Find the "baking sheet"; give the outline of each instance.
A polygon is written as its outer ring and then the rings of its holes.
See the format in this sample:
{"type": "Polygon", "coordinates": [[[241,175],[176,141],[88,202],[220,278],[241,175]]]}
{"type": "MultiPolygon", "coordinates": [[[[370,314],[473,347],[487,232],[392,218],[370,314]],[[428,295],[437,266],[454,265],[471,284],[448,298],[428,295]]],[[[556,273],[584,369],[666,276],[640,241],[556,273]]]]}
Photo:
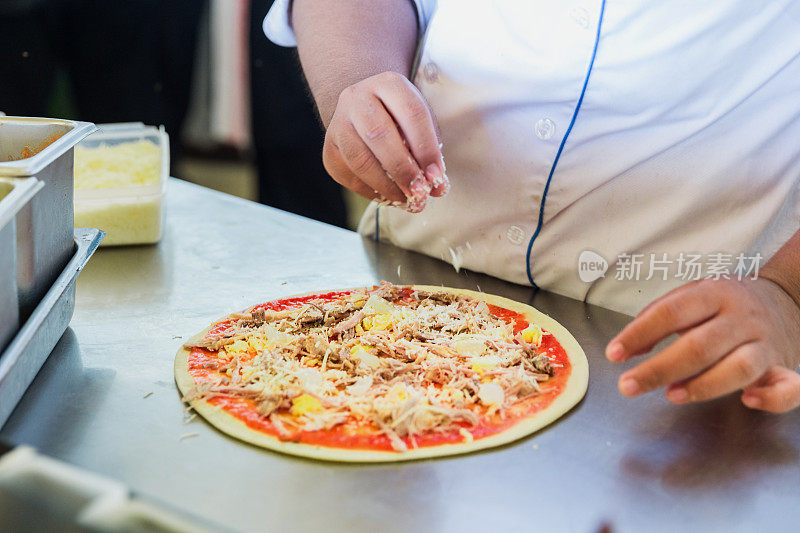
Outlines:
{"type": "Polygon", "coordinates": [[[136,491],[241,531],[518,531],[525,530],[599,532],[605,527],[612,532],[793,530],[800,519],[800,412],[777,416],[748,411],[734,397],[699,405],[674,407],[660,393],[629,401],[618,394],[615,381],[624,368],[607,362],[601,353],[607,341],[630,319],[626,316],[544,292],[453,269],[436,260],[363,239],[357,235],[174,180],[169,185],[167,230],[159,246],[99,250],[78,280],[77,307],[73,323],[0,434],[0,439],[33,445],[42,452],[122,481],[136,491]],[[288,457],[233,441],[196,418],[187,424],[172,375],[173,355],[182,341],[217,317],[257,302],[305,291],[368,284],[382,279],[480,289],[530,303],[562,322],[582,344],[590,364],[590,386],[585,400],[556,424],[502,449],[451,458],[390,465],[338,465],[288,457]]]}

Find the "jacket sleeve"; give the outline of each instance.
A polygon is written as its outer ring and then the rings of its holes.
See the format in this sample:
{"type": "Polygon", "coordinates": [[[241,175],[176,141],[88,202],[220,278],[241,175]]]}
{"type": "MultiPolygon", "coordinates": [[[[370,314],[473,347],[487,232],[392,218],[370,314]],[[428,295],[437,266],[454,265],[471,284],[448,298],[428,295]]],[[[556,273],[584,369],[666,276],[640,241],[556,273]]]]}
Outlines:
{"type": "MultiPolygon", "coordinates": [[[[276,0],[264,20],[263,25],[263,29],[267,37],[274,43],[281,46],[289,47],[293,47],[297,45],[296,39],[290,22],[289,11],[291,4],[291,0],[276,0]]],[[[414,5],[416,11],[419,30],[419,34],[423,35],[436,8],[437,4],[437,0],[407,0],[414,5]]]]}

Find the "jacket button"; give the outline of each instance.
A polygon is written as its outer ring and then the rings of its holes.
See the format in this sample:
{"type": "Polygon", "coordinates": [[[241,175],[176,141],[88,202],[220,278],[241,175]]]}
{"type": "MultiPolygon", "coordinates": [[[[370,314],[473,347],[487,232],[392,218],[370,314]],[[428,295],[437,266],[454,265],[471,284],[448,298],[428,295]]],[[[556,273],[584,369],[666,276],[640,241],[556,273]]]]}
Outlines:
{"type": "Polygon", "coordinates": [[[570,16],[580,27],[585,28],[589,28],[589,12],[585,8],[581,7],[575,7],[570,10],[570,16]]]}
{"type": "Polygon", "coordinates": [[[424,65],[423,70],[423,75],[426,81],[430,83],[437,83],[439,75],[439,71],[438,67],[435,63],[431,62],[424,65]]]}
{"type": "Polygon", "coordinates": [[[525,237],[525,233],[521,227],[513,225],[508,228],[506,235],[507,239],[512,243],[518,245],[523,243],[525,237]]]}
{"type": "Polygon", "coordinates": [[[548,140],[554,135],[556,127],[554,122],[548,118],[544,118],[537,121],[535,125],[535,132],[538,138],[542,140],[548,140]]]}

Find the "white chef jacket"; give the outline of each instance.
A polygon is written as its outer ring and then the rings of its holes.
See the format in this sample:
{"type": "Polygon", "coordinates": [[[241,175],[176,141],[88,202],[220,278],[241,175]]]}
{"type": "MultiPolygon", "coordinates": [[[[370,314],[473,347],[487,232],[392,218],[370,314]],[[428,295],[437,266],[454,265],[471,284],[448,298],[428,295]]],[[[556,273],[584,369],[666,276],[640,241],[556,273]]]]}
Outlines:
{"type": "MultiPolygon", "coordinates": [[[[686,282],[680,259],[684,253],[700,255],[708,273],[714,271],[713,258],[772,256],[800,226],[800,1],[590,0],[415,0],[424,41],[420,66],[413,79],[430,104],[440,126],[451,191],[447,197],[431,199],[422,214],[411,214],[395,208],[370,205],[358,229],[365,234],[519,284],[532,285],[633,315],[655,298],[686,282]],[[587,282],[579,276],[579,256],[589,249],[610,263],[606,276],[587,282]],[[644,263],[638,280],[623,265],[640,254],[644,263]],[[663,262],[657,274],[648,270],[654,258],[663,262]]],[[[287,0],[277,0],[265,21],[265,32],[276,43],[289,46],[296,44],[286,17],[287,0]]]]}

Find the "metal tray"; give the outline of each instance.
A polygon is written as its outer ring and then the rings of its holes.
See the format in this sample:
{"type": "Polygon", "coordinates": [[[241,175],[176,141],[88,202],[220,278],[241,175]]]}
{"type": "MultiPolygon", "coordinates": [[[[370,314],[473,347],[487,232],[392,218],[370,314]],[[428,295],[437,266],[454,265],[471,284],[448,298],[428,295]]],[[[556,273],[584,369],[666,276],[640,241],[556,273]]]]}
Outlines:
{"type": "Polygon", "coordinates": [[[35,177],[46,184],[44,188],[17,216],[17,267],[20,319],[25,320],[45,294],[67,262],[72,252],[73,208],[73,158],[74,146],[97,128],[92,123],[54,119],[17,117],[0,117],[0,177],[22,178],[35,177]],[[37,153],[24,159],[10,160],[19,157],[26,147],[37,153]],[[57,136],[61,136],[48,145],[49,140],[57,136]]]}
{"type": "Polygon", "coordinates": [[[73,256],[39,304],[0,357],[0,428],[5,423],[12,411],[64,332],[71,319],[74,310],[76,278],[98,246],[104,235],[101,230],[80,228],[74,230],[73,256]]]}
{"type": "Polygon", "coordinates": [[[23,180],[4,180],[0,177],[0,350],[4,349],[7,344],[16,332],[19,325],[19,316],[16,253],[16,217],[18,213],[42,187],[43,183],[34,178],[30,178],[23,180]]]}

